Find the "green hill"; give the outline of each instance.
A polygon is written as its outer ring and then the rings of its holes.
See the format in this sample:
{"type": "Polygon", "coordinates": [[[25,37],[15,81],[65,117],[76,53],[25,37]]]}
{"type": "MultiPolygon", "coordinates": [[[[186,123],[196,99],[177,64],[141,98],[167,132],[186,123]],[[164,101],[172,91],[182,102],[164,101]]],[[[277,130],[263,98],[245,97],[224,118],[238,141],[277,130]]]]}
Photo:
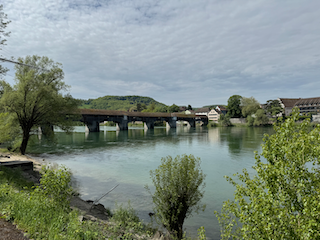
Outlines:
{"type": "Polygon", "coordinates": [[[157,111],[162,112],[166,111],[167,107],[165,104],[158,102],[153,99],[149,97],[135,96],[105,96],[95,99],[81,100],[82,104],[79,108],[92,109],[102,109],[111,110],[134,111],[138,110],[143,111],[151,111],[149,112],[157,111]]]}

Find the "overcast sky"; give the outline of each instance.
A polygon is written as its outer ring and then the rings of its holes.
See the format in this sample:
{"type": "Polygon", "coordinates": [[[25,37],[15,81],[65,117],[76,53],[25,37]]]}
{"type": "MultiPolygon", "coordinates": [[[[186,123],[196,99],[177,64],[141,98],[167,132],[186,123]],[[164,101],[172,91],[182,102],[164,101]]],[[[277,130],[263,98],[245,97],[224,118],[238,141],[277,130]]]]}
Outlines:
{"type": "MultiPolygon", "coordinates": [[[[191,105],[195,107],[214,104],[226,104],[229,97],[236,94],[246,97],[254,97],[261,103],[280,97],[295,98],[320,97],[320,1],[305,0],[164,0],[2,0],[3,10],[11,21],[7,29],[11,34],[0,53],[4,57],[23,57],[27,55],[47,56],[57,62],[62,63],[65,76],[64,81],[71,86],[70,92],[73,97],[83,99],[96,98],[108,95],[139,95],[151,97],[164,104],[191,105]]],[[[0,63],[11,69],[5,79],[13,84],[14,71],[11,63],[0,63]]]]}

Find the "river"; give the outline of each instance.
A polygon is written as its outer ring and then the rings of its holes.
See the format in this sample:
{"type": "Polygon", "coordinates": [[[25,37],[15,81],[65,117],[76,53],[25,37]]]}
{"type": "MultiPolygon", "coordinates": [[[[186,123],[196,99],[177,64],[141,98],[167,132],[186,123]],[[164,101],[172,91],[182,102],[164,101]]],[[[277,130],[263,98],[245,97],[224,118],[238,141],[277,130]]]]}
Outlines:
{"type": "Polygon", "coordinates": [[[169,155],[174,156],[184,154],[192,154],[201,159],[201,167],[206,176],[205,181],[206,185],[204,197],[202,203],[206,204],[206,211],[195,214],[185,221],[184,226],[189,236],[195,237],[199,227],[204,225],[208,239],[220,239],[220,227],[214,214],[215,210],[220,211],[224,200],[233,199],[234,187],[224,179],[225,175],[231,176],[237,172],[241,172],[243,168],[247,168],[250,174],[255,174],[251,166],[255,164],[254,151],[261,152],[261,146],[264,133],[272,134],[273,128],[249,128],[245,127],[213,128],[199,127],[195,128],[181,127],[170,130],[160,127],[148,131],[138,127],[133,127],[126,131],[116,131],[115,127],[102,126],[99,133],[85,133],[85,127],[75,127],[74,132],[69,135],[55,128],[54,143],[47,141],[41,136],[32,136],[27,150],[34,158],[55,164],[64,165],[71,169],[82,198],[94,200],[101,196],[117,184],[120,185],[99,202],[113,210],[117,204],[127,205],[129,199],[131,205],[138,213],[139,217],[146,222],[151,221],[148,213],[152,211],[152,199],[144,187],[146,185],[150,186],[152,191],[152,183],[150,177],[150,170],[156,169],[160,164],[161,158],[169,155]]]}

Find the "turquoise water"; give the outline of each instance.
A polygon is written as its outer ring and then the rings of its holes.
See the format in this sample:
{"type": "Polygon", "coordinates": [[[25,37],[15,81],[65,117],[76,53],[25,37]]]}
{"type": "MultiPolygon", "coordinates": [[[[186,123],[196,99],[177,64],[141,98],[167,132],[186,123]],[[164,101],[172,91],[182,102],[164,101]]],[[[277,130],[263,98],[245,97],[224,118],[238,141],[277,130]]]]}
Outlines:
{"type": "Polygon", "coordinates": [[[147,131],[142,128],[132,128],[127,131],[116,131],[115,127],[101,127],[101,132],[85,134],[84,127],[76,127],[72,134],[68,135],[55,128],[55,144],[50,143],[42,137],[34,136],[29,144],[28,149],[32,156],[38,159],[44,159],[48,162],[62,164],[71,169],[81,195],[83,199],[97,199],[113,187],[119,183],[119,186],[99,202],[112,209],[115,208],[115,204],[126,204],[129,199],[133,208],[137,210],[140,217],[146,222],[150,220],[148,213],[152,211],[152,199],[145,189],[144,185],[148,185],[152,188],[152,183],[150,177],[150,170],[156,169],[160,164],[161,158],[169,155],[174,156],[184,154],[192,154],[202,160],[201,167],[206,176],[205,194],[202,203],[206,204],[206,210],[187,219],[184,226],[191,237],[195,235],[200,225],[205,227],[208,239],[220,239],[220,229],[214,211],[220,211],[223,201],[233,198],[234,188],[224,179],[225,175],[231,176],[246,167],[251,173],[255,172],[250,168],[255,164],[254,151],[261,151],[262,138],[264,133],[272,133],[273,128],[248,128],[244,127],[220,128],[213,128],[209,129],[200,127],[195,128],[179,127],[175,129],[157,128],[147,131]]]}

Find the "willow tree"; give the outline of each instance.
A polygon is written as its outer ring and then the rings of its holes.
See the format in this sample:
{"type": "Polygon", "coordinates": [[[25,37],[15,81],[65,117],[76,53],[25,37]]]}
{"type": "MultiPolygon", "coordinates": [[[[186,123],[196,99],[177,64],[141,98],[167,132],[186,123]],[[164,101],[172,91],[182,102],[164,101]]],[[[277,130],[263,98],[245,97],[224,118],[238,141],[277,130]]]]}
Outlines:
{"type": "Polygon", "coordinates": [[[227,180],[233,184],[236,188],[234,201],[227,200],[224,204],[221,213],[216,213],[221,226],[222,239],[320,239],[320,206],[319,202],[320,190],[320,172],[319,168],[320,160],[320,124],[315,127],[310,126],[310,121],[306,120],[297,126],[296,122],[299,117],[299,109],[293,109],[292,116],[283,123],[274,126],[275,133],[272,135],[266,135],[264,139],[265,143],[262,147],[263,151],[260,155],[256,153],[256,163],[253,167],[255,174],[251,177],[245,168],[241,174],[235,174],[237,180],[227,176],[227,180]]]}
{"type": "Polygon", "coordinates": [[[17,59],[21,64],[15,65],[15,84],[12,86],[4,82],[5,87],[0,101],[0,106],[4,112],[11,114],[17,119],[22,131],[22,141],[20,147],[21,154],[25,154],[26,149],[30,135],[30,132],[33,127],[55,125],[68,132],[72,127],[72,122],[77,112],[78,101],[72,98],[70,94],[62,95],[70,88],[63,82],[64,74],[60,64],[53,61],[47,57],[31,56],[17,59]]]}
{"type": "Polygon", "coordinates": [[[155,206],[156,218],[169,232],[174,237],[181,240],[183,236],[183,226],[185,219],[191,216],[192,212],[197,212],[201,209],[204,210],[205,206],[199,203],[203,196],[205,184],[204,183],[205,173],[204,175],[200,167],[200,158],[197,158],[192,155],[185,155],[179,156],[178,154],[174,159],[170,156],[161,159],[161,165],[155,170],[150,172],[152,181],[155,187],[155,191],[152,195],[153,202],[155,206]]]}

